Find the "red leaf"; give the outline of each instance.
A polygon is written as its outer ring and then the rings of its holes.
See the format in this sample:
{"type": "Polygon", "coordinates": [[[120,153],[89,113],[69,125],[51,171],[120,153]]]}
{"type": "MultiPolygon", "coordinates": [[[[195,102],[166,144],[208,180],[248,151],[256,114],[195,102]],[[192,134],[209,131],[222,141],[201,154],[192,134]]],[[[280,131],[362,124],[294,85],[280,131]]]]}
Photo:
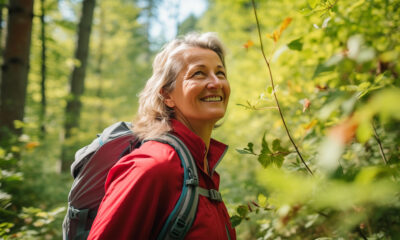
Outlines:
{"type": "Polygon", "coordinates": [[[282,22],[282,24],[280,26],[279,33],[281,34],[288,26],[291,22],[292,20],[292,18],[288,17],[282,22]]]}
{"type": "Polygon", "coordinates": [[[32,150],[40,145],[40,143],[38,142],[30,142],[26,144],[25,147],[27,150],[32,150]]]}
{"type": "Polygon", "coordinates": [[[311,101],[310,100],[306,98],[305,100],[304,98],[303,107],[303,113],[310,107],[311,103],[311,101]]]}
{"type": "Polygon", "coordinates": [[[359,124],[357,120],[355,120],[352,116],[341,123],[333,127],[329,130],[329,136],[330,136],[340,141],[341,143],[346,144],[350,142],[354,137],[359,124]]]}
{"type": "Polygon", "coordinates": [[[242,46],[247,49],[253,46],[254,44],[255,43],[251,40],[249,40],[242,46]]]}
{"type": "Polygon", "coordinates": [[[284,20],[281,24],[279,28],[280,29],[273,30],[275,31],[271,34],[266,34],[266,37],[274,40],[274,42],[277,42],[279,40],[282,33],[288,26],[292,20],[293,19],[289,17],[285,19],[284,20]]]}

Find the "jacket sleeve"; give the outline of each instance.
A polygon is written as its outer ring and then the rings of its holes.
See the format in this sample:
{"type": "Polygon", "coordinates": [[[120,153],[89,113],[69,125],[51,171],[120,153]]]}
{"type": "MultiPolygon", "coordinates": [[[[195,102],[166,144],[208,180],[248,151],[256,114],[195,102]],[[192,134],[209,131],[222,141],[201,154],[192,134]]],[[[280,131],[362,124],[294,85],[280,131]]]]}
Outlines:
{"type": "Polygon", "coordinates": [[[108,175],[105,187],[106,192],[98,211],[97,215],[92,226],[88,239],[99,239],[103,240],[110,239],[137,239],[142,240],[155,239],[161,230],[163,224],[179,198],[182,187],[182,179],[179,175],[183,174],[178,161],[165,160],[172,159],[175,154],[171,151],[164,151],[163,157],[158,157],[140,154],[130,154],[115,165],[110,171],[108,175]]]}

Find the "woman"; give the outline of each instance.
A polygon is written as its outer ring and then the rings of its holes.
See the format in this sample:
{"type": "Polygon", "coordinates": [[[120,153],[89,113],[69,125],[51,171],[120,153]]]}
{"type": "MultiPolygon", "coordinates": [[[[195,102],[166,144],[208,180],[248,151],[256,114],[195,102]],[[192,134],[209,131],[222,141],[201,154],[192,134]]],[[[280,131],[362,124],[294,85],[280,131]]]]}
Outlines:
{"type": "MultiPolygon", "coordinates": [[[[215,168],[225,153],[227,146],[212,139],[211,134],[216,122],[224,116],[230,95],[230,87],[226,77],[223,46],[217,37],[211,33],[191,34],[171,42],[156,56],[153,65],[153,74],[140,94],[138,115],[133,130],[141,139],[151,139],[170,132],[182,140],[190,151],[197,165],[200,187],[219,190],[219,175],[215,172],[215,168]]],[[[183,171],[178,154],[170,145],[154,141],[148,141],[120,160],[109,172],[106,183],[106,192],[93,225],[88,239],[156,239],[164,224],[179,198],[182,188],[183,171]]],[[[235,231],[231,226],[228,213],[223,202],[218,203],[200,195],[195,219],[184,239],[236,239],[235,231]]]]}

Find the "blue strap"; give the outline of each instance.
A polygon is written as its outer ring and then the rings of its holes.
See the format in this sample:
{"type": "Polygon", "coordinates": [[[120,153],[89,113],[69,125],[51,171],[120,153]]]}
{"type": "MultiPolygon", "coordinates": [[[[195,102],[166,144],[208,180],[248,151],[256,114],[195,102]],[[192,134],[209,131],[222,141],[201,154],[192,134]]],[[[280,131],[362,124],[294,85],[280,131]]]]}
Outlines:
{"type": "Polygon", "coordinates": [[[222,201],[221,193],[214,189],[204,189],[199,187],[199,181],[196,164],[190,152],[182,141],[177,137],[171,134],[167,134],[157,139],[150,139],[152,140],[168,144],[174,148],[178,155],[181,161],[181,164],[184,170],[184,177],[183,182],[184,182],[181,195],[177,203],[167,219],[157,239],[160,240],[172,240],[183,239],[193,223],[197,210],[199,195],[205,196],[214,201],[222,201]]]}
{"type": "Polygon", "coordinates": [[[97,211],[90,211],[90,209],[79,209],[75,208],[71,205],[69,205],[68,210],[68,217],[72,220],[77,220],[77,225],[76,232],[73,238],[73,240],[86,240],[89,234],[89,230],[86,230],[86,225],[88,221],[88,219],[93,219],[97,216],[97,211]]]}
{"type": "Polygon", "coordinates": [[[89,231],[85,231],[87,221],[88,217],[89,209],[77,209],[72,206],[69,206],[68,211],[68,212],[70,219],[74,219],[78,220],[77,223],[77,227],[75,235],[73,239],[74,240],[83,240],[87,238],[88,234],[89,231]]]}

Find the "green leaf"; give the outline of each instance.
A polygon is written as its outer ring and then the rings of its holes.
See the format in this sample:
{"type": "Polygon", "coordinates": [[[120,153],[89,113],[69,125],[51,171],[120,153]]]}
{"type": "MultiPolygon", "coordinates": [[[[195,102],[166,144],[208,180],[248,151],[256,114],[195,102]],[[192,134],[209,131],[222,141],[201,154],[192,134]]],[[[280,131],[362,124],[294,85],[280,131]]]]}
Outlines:
{"type": "Polygon", "coordinates": [[[287,46],[292,50],[301,51],[303,46],[303,42],[302,42],[301,38],[298,38],[298,39],[291,41],[287,46]]]}
{"type": "Polygon", "coordinates": [[[281,167],[283,163],[284,159],[284,155],[285,156],[289,154],[289,150],[282,147],[280,143],[281,143],[279,139],[275,139],[272,143],[272,148],[274,152],[273,157],[273,161],[277,167],[281,167]]]}
{"type": "Polygon", "coordinates": [[[241,154],[252,154],[250,152],[245,149],[236,149],[237,152],[241,154]]]}
{"type": "Polygon", "coordinates": [[[254,153],[253,146],[255,145],[253,143],[249,142],[247,146],[248,147],[244,149],[247,150],[252,153],[254,153]]]}
{"type": "Polygon", "coordinates": [[[265,139],[265,137],[266,133],[265,132],[262,138],[262,147],[261,152],[258,157],[258,160],[263,167],[265,167],[269,166],[272,162],[271,156],[271,152],[268,146],[268,144],[265,139]]]}
{"type": "Polygon", "coordinates": [[[249,142],[247,146],[247,148],[241,149],[236,149],[237,152],[241,154],[248,154],[257,155],[254,152],[253,148],[254,144],[250,142],[249,142]]]}
{"type": "Polygon", "coordinates": [[[258,160],[264,168],[270,166],[268,165],[275,164],[279,169],[282,165],[284,160],[284,156],[288,155],[289,151],[281,146],[280,144],[280,140],[279,139],[275,139],[272,144],[272,147],[273,153],[270,149],[266,140],[265,139],[265,133],[262,139],[262,148],[261,152],[258,157],[258,160]]]}
{"type": "Polygon", "coordinates": [[[0,147],[0,159],[5,157],[6,153],[6,151],[4,149],[0,147]]]}
{"type": "Polygon", "coordinates": [[[249,211],[247,206],[243,205],[241,205],[237,207],[237,213],[238,213],[240,217],[245,218],[247,215],[249,211]]]}
{"type": "Polygon", "coordinates": [[[273,156],[272,160],[275,165],[280,168],[280,166],[281,168],[284,160],[284,159],[283,155],[279,154],[275,156],[273,156]]]}
{"type": "Polygon", "coordinates": [[[400,104],[398,104],[400,101],[400,89],[396,88],[390,88],[392,89],[387,89],[380,92],[375,95],[369,102],[369,103],[364,106],[363,113],[365,115],[364,119],[367,118],[371,119],[374,114],[379,114],[382,122],[384,122],[391,118],[398,119],[400,120],[400,104]]]}
{"type": "Polygon", "coordinates": [[[355,9],[356,8],[364,4],[365,0],[360,0],[356,2],[351,6],[347,9],[347,13],[349,13],[355,9]]]}
{"type": "Polygon", "coordinates": [[[233,229],[234,228],[240,224],[242,220],[243,219],[239,216],[235,215],[236,216],[232,216],[230,219],[233,229]]]}
{"type": "Polygon", "coordinates": [[[308,3],[311,8],[315,8],[319,1],[320,0],[308,0],[308,3]]]}
{"type": "Polygon", "coordinates": [[[282,147],[281,148],[280,141],[279,139],[275,139],[272,143],[272,148],[274,152],[280,151],[281,152],[286,152],[287,150],[282,147]]]}
{"type": "Polygon", "coordinates": [[[268,164],[269,166],[271,162],[268,154],[264,152],[260,152],[262,153],[258,156],[258,160],[259,162],[264,168],[268,166],[268,164]]]}
{"type": "Polygon", "coordinates": [[[264,195],[260,193],[258,196],[258,204],[262,207],[266,207],[267,203],[267,197],[264,195]]]}
{"type": "Polygon", "coordinates": [[[311,8],[307,6],[307,7],[300,10],[299,12],[302,14],[307,16],[308,15],[312,13],[312,9],[311,8]]]}
{"type": "Polygon", "coordinates": [[[270,152],[271,152],[268,146],[268,144],[265,138],[266,136],[266,132],[264,132],[262,139],[262,145],[261,143],[262,147],[262,150],[266,149],[265,150],[265,151],[270,152]]]}
{"type": "Polygon", "coordinates": [[[272,86],[268,86],[267,89],[267,93],[272,94],[273,90],[272,86]]]}
{"type": "Polygon", "coordinates": [[[364,143],[370,139],[373,133],[373,130],[371,125],[369,121],[364,121],[360,123],[357,129],[356,134],[357,138],[359,142],[364,143]]]}
{"type": "Polygon", "coordinates": [[[376,177],[383,172],[383,168],[382,168],[375,166],[368,166],[370,167],[366,167],[361,170],[356,177],[355,182],[362,184],[369,184],[376,180],[376,177]]]}
{"type": "Polygon", "coordinates": [[[26,124],[22,121],[18,120],[14,120],[14,126],[16,129],[20,129],[24,127],[25,125],[26,124]]]}
{"type": "Polygon", "coordinates": [[[316,68],[312,77],[313,79],[319,75],[320,74],[324,72],[328,72],[334,70],[335,66],[335,65],[328,66],[322,63],[318,64],[316,68]]]}

